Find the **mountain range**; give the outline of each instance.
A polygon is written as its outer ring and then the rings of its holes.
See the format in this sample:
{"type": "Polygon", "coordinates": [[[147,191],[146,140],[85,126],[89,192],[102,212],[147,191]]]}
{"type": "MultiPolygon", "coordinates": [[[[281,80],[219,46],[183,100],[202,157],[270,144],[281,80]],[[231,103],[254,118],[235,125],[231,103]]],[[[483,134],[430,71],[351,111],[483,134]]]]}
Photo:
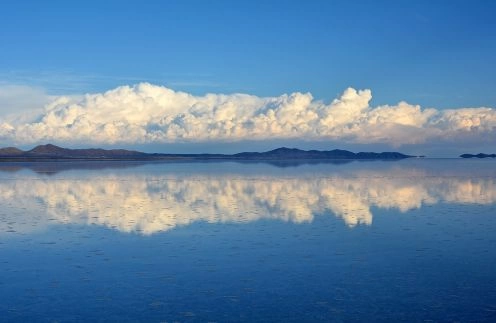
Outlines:
{"type": "Polygon", "coordinates": [[[69,158],[67,159],[76,158],[102,159],[115,158],[138,157],[146,157],[148,154],[136,151],[120,149],[107,150],[98,148],[82,149],[69,149],[50,144],[40,145],[28,151],[24,151],[14,147],[0,148],[0,157],[18,157],[29,158],[29,157],[36,158],[62,158],[60,159],[69,158]]]}
{"type": "Polygon", "coordinates": [[[121,149],[114,149],[108,150],[99,148],[81,149],[74,149],[64,148],[51,144],[37,146],[30,150],[24,151],[14,147],[0,148],[0,160],[50,160],[54,159],[101,160],[153,160],[176,159],[191,159],[204,160],[208,159],[261,160],[312,160],[341,159],[345,160],[366,159],[401,159],[415,157],[397,152],[383,152],[379,153],[371,152],[363,152],[355,153],[345,150],[341,150],[337,149],[325,151],[313,150],[302,150],[294,148],[288,148],[284,147],[264,152],[243,152],[231,155],[227,154],[178,154],[146,153],[137,151],[121,149]]]}

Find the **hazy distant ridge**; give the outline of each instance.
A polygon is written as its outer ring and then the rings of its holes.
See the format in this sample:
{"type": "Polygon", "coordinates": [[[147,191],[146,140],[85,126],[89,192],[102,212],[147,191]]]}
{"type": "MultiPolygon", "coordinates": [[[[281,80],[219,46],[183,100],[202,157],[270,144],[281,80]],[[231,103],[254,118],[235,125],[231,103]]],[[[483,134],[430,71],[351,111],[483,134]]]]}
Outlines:
{"type": "Polygon", "coordinates": [[[225,154],[168,154],[156,153],[150,154],[137,151],[118,149],[107,150],[98,148],[82,149],[71,149],[59,147],[51,144],[40,145],[28,151],[23,151],[14,147],[9,147],[0,149],[0,157],[4,159],[8,158],[15,159],[91,159],[138,159],[142,160],[153,159],[226,159],[249,160],[292,160],[296,159],[300,160],[305,159],[311,160],[316,159],[401,159],[415,157],[397,152],[383,152],[379,153],[371,152],[363,152],[355,153],[345,150],[336,149],[327,151],[311,150],[307,151],[294,148],[288,148],[284,147],[265,152],[243,152],[231,155],[225,154]]]}
{"type": "Polygon", "coordinates": [[[14,147],[9,147],[0,149],[0,156],[27,157],[25,158],[34,157],[82,158],[114,158],[136,156],[134,157],[142,156],[146,156],[147,154],[140,152],[121,149],[116,149],[108,150],[96,148],[84,149],[72,149],[64,148],[50,144],[40,145],[28,151],[23,151],[14,147]]]}
{"type": "Polygon", "coordinates": [[[402,159],[411,157],[415,157],[397,152],[383,152],[379,153],[371,152],[363,152],[355,153],[345,150],[336,149],[328,151],[311,150],[307,151],[294,148],[281,147],[270,151],[260,153],[256,152],[244,152],[232,155],[234,157],[248,159],[402,159]]]}

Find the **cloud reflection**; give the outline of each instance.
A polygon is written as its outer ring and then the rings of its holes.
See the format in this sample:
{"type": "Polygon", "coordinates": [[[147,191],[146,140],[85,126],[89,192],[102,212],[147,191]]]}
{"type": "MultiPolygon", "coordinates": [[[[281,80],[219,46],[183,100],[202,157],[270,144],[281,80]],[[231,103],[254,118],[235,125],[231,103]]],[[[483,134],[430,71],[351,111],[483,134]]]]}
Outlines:
{"type": "Polygon", "coordinates": [[[424,170],[394,168],[383,170],[363,170],[334,173],[314,173],[290,176],[285,175],[203,174],[146,174],[130,173],[107,175],[96,172],[81,178],[61,178],[41,176],[34,179],[21,177],[0,181],[0,202],[4,207],[0,220],[0,231],[26,232],[50,224],[81,224],[106,226],[124,232],[135,232],[148,235],[201,221],[212,223],[245,223],[265,218],[294,223],[312,222],[315,216],[325,216],[330,213],[342,219],[348,227],[373,224],[373,208],[392,209],[402,212],[442,202],[457,203],[491,204],[496,202],[496,183],[494,177],[479,177],[473,178],[433,175],[424,170]]]}

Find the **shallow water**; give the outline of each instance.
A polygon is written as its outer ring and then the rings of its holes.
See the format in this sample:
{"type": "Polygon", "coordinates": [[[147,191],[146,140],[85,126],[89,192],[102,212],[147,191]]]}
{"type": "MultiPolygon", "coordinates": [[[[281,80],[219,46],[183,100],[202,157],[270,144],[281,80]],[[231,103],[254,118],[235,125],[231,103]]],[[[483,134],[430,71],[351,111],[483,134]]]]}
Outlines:
{"type": "Polygon", "coordinates": [[[354,162],[342,164],[282,165],[224,163],[82,163],[0,164],[0,321],[144,321],[148,322],[177,321],[406,321],[496,321],[496,162],[491,160],[412,160],[393,162],[354,162]]]}

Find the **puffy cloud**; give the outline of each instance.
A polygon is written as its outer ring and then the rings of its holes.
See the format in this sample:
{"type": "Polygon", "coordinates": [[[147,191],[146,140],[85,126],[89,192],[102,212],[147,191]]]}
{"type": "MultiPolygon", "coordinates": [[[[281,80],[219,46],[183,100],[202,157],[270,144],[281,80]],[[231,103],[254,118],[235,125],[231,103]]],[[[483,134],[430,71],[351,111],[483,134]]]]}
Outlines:
{"type": "Polygon", "coordinates": [[[383,143],[394,145],[423,143],[433,139],[449,140],[494,138],[496,126],[496,110],[492,108],[471,108],[446,110],[426,109],[403,102],[393,105],[370,107],[372,96],[371,90],[346,89],[341,96],[328,104],[314,99],[310,93],[299,93],[285,94],[278,97],[260,97],[243,94],[211,94],[197,96],[146,83],[131,86],[122,86],[104,93],[88,94],[82,97],[59,97],[50,102],[34,121],[27,122],[22,119],[0,120],[0,138],[21,143],[56,141],[102,143],[140,143],[229,141],[277,139],[339,140],[351,143],[383,143]]]}

